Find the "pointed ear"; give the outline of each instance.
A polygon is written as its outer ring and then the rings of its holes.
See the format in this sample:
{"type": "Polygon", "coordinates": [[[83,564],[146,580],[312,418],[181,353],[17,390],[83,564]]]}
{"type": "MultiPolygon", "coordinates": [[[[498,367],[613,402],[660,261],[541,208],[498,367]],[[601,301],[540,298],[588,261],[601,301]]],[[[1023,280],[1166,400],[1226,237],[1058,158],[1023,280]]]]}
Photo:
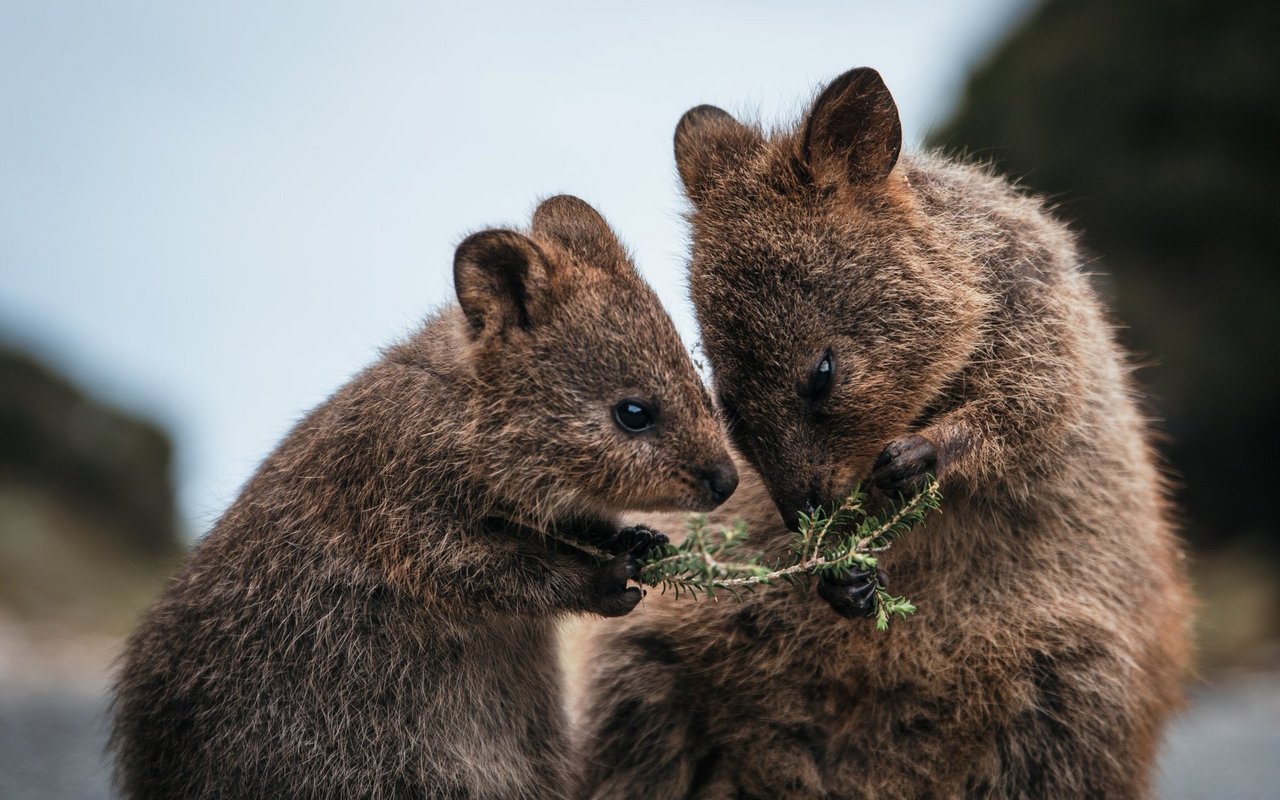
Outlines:
{"type": "Polygon", "coordinates": [[[630,264],[629,258],[614,232],[602,215],[586,202],[572,195],[558,195],[543,201],[534,212],[530,231],[535,238],[552,242],[588,266],[613,270],[622,264],[630,264]]]}
{"type": "Polygon", "coordinates": [[[739,122],[726,112],[712,105],[701,105],[686,111],[677,125],[674,138],[674,145],[677,167],[687,195],[696,205],[720,173],[734,165],[764,141],[758,131],[739,122]]]}
{"type": "Polygon", "coordinates": [[[814,173],[838,175],[854,184],[874,182],[885,179],[896,164],[902,145],[901,125],[896,104],[878,72],[869,67],[851,69],[832,81],[816,100],[805,125],[802,157],[814,173]]]}
{"type": "Polygon", "coordinates": [[[456,250],[454,262],[454,278],[457,297],[476,339],[488,338],[512,328],[529,328],[545,317],[549,272],[549,263],[535,243],[523,235],[512,231],[494,229],[473,234],[463,241],[456,250]]]}

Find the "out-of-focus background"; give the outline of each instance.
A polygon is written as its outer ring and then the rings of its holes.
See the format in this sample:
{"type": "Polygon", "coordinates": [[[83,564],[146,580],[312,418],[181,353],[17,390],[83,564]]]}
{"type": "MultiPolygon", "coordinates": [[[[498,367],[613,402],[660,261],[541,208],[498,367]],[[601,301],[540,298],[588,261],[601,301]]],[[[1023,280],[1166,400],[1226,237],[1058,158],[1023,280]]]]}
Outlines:
{"type": "Polygon", "coordinates": [[[1280,541],[1270,499],[1276,477],[1271,414],[1280,412],[1279,204],[1271,194],[1280,177],[1280,4],[1239,0],[925,0],[896,4],[861,2],[575,4],[249,3],[193,4],[0,0],[0,798],[109,798],[101,747],[107,667],[138,613],[291,423],[431,309],[451,300],[451,248],[470,230],[496,223],[523,224],[537,197],[567,190],[599,206],[628,242],[691,345],[698,338],[683,286],[685,231],[669,142],[675,122],[686,108],[707,101],[770,123],[794,120],[819,84],[856,64],[877,66],[898,99],[908,140],[991,161],[1030,189],[1047,194],[1082,233],[1138,362],[1178,485],[1198,596],[1201,675],[1188,713],[1171,729],[1160,784],[1164,798],[1273,797],[1280,780],[1280,541]]]}

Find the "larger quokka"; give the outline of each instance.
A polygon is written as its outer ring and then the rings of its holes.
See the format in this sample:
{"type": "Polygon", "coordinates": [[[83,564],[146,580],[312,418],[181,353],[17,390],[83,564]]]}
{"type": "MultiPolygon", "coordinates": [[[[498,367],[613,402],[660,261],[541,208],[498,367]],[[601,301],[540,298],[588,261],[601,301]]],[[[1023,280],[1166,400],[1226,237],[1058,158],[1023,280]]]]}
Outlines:
{"type": "Polygon", "coordinates": [[[641,590],[626,586],[637,556],[654,537],[644,530],[620,533],[614,514],[623,509],[710,509],[732,492],[737,481],[713,407],[671,323],[602,218],[581,200],[557,196],[537,208],[529,235],[495,229],[471,236],[458,247],[453,271],[460,305],[445,309],[305,418],[264,463],[132,637],[117,686],[114,735],[120,785],[126,798],[556,798],[565,796],[569,767],[553,628],[557,616],[576,611],[616,617],[633,610],[641,590]],[[602,564],[559,542],[570,538],[619,552],[602,564]]]}
{"type": "Polygon", "coordinates": [[[782,548],[786,533],[767,501],[792,525],[800,512],[831,505],[866,478],[890,495],[911,490],[930,472],[940,477],[944,509],[881,558],[894,592],[916,600],[920,612],[881,634],[864,618],[865,581],[857,575],[816,588],[844,620],[810,592],[778,586],[739,603],[648,602],[645,613],[602,635],[585,701],[585,797],[616,798],[1130,798],[1146,796],[1162,726],[1179,701],[1188,656],[1186,579],[1162,484],[1129,375],[1070,231],[989,171],[931,155],[900,156],[901,134],[897,108],[877,72],[856,68],[827,86],[797,128],[768,135],[714,107],[696,107],[682,118],[674,138],[678,168],[692,206],[691,289],[721,406],[736,445],[761,474],[719,516],[745,517],[767,548],[782,548]]]}

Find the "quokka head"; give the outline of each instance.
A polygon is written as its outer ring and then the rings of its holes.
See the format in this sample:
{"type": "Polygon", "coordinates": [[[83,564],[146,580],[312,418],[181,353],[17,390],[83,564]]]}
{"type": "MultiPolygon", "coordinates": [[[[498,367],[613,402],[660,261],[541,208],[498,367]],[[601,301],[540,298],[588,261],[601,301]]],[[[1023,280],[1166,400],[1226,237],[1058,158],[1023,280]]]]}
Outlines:
{"type": "Polygon", "coordinates": [[[971,355],[977,341],[983,305],[972,260],[946,246],[923,212],[900,158],[902,135],[896,104],[876,70],[861,67],[845,73],[826,86],[796,129],[767,134],[711,106],[698,106],[682,116],[674,136],[677,166],[692,208],[691,290],[719,400],[734,443],[760,471],[782,516],[794,527],[800,512],[834,505],[867,473],[886,443],[912,429],[971,355]]]}
{"type": "Polygon", "coordinates": [[[463,310],[474,389],[472,439],[483,456],[475,466],[502,498],[549,518],[583,514],[613,514],[623,510],[710,510],[726,499],[737,486],[737,475],[710,398],[666,312],[602,216],[579,198],[558,195],[543,202],[536,210],[528,235],[510,230],[487,230],[468,237],[456,250],[454,269],[456,292],[463,310]]]}

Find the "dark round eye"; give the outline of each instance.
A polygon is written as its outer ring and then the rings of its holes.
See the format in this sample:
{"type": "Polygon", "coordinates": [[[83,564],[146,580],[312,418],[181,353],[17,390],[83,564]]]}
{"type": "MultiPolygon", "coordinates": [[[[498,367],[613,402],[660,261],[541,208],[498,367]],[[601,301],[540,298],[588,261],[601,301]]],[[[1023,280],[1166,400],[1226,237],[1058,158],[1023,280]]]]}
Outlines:
{"type": "Polygon", "coordinates": [[[816,403],[822,401],[830,393],[834,380],[835,364],[834,357],[831,351],[827,350],[812,369],[809,375],[806,390],[806,395],[810,401],[816,403]]]}
{"type": "Polygon", "coordinates": [[[647,406],[637,400],[622,400],[615,405],[613,413],[615,422],[624,430],[633,433],[638,433],[649,429],[653,424],[654,416],[647,406]]]}

